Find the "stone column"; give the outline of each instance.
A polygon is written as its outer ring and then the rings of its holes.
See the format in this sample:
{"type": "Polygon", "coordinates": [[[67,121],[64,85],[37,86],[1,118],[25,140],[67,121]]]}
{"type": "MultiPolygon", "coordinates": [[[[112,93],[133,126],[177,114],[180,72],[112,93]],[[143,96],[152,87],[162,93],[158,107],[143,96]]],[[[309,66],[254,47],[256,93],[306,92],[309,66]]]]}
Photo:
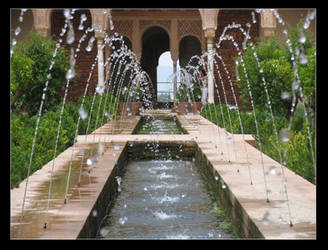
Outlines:
{"type": "Polygon", "coordinates": [[[207,72],[208,80],[208,103],[214,103],[214,82],[213,61],[213,57],[214,53],[213,48],[214,43],[215,31],[217,27],[217,21],[218,17],[219,9],[199,9],[202,21],[202,27],[204,31],[206,40],[207,40],[208,63],[208,74],[207,72]]]}
{"type": "Polygon", "coordinates": [[[177,67],[178,53],[173,51],[171,51],[171,58],[173,62],[173,102],[176,102],[177,85],[177,74],[176,76],[177,71],[177,67]]]}
{"type": "Polygon", "coordinates": [[[177,74],[176,76],[177,70],[177,61],[175,61],[177,60],[173,61],[173,102],[176,102],[177,86],[177,74]]]}
{"type": "Polygon", "coordinates": [[[90,11],[92,18],[92,25],[95,29],[95,38],[97,39],[98,59],[98,82],[97,87],[105,87],[104,80],[104,53],[103,49],[104,39],[104,30],[108,29],[108,22],[107,22],[110,9],[90,9],[90,11]]]}
{"type": "Polygon", "coordinates": [[[104,63],[103,42],[103,38],[99,37],[97,39],[98,57],[98,87],[105,87],[104,80],[104,63]]]}
{"type": "Polygon", "coordinates": [[[214,55],[213,46],[214,36],[208,36],[207,39],[207,43],[208,61],[208,75],[207,73],[208,79],[208,103],[214,103],[214,81],[213,62],[213,53],[214,55]]]}
{"type": "Polygon", "coordinates": [[[173,62],[173,100],[174,104],[176,102],[177,86],[177,74],[176,76],[177,70],[177,62],[179,57],[179,53],[178,38],[177,40],[178,34],[178,27],[177,19],[172,19],[171,24],[171,29],[172,27],[170,38],[170,44],[171,50],[170,48],[171,58],[173,62]]]}
{"type": "Polygon", "coordinates": [[[50,13],[51,9],[32,9],[34,23],[34,27],[36,31],[40,32],[44,37],[48,37],[50,34],[50,13]]]}
{"type": "Polygon", "coordinates": [[[260,36],[267,37],[269,37],[275,34],[275,31],[277,27],[276,19],[272,11],[268,10],[262,10],[261,13],[261,17],[260,32],[260,36]]]}

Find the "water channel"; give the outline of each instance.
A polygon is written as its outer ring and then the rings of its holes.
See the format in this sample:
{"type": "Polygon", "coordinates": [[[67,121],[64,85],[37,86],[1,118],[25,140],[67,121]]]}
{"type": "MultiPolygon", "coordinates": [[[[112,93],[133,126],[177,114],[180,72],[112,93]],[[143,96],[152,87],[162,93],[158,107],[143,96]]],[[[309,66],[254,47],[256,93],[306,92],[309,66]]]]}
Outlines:
{"type": "MultiPolygon", "coordinates": [[[[221,239],[234,238],[234,234],[222,225],[227,222],[223,216],[218,214],[216,204],[212,200],[201,176],[193,158],[179,157],[175,151],[174,157],[170,158],[168,153],[159,150],[160,153],[155,154],[154,159],[130,160],[122,177],[119,177],[119,193],[105,221],[99,228],[98,238],[109,239],[221,239]]],[[[163,133],[163,131],[172,131],[172,122],[153,119],[147,121],[152,124],[156,124],[156,131],[151,129],[149,133],[163,133]]],[[[139,128],[144,132],[143,127],[154,127],[146,123],[139,128]]],[[[156,144],[152,143],[144,150],[149,150],[152,146],[156,148],[156,144]]]]}

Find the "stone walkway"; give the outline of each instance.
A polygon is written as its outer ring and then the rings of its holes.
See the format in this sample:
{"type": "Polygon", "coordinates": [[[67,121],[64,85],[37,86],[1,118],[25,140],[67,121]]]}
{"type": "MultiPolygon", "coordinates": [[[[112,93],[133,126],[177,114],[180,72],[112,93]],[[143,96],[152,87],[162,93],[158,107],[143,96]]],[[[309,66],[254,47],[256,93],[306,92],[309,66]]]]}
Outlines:
{"type": "Polygon", "coordinates": [[[265,239],[291,239],[316,238],[316,186],[310,183],[286,168],[282,168],[280,164],[260,152],[250,144],[255,142],[251,135],[231,135],[199,115],[184,115],[176,117],[189,134],[179,135],[131,135],[133,130],[140,118],[139,116],[128,117],[115,125],[113,121],[106,124],[87,136],[78,136],[76,145],[69,148],[58,156],[55,160],[55,177],[49,212],[45,212],[52,161],[29,177],[27,196],[21,234],[19,232],[19,225],[26,180],[21,183],[19,187],[11,190],[11,238],[76,238],[88,217],[92,214],[95,203],[118,158],[127,142],[140,141],[152,141],[163,142],[174,141],[183,143],[192,141],[196,142],[203,153],[224,182],[229,193],[233,206],[240,205],[242,213],[242,227],[250,227],[250,221],[254,223],[265,239]],[[88,174],[87,168],[82,168],[80,187],[77,185],[80,169],[81,149],[91,149],[95,151],[99,142],[103,142],[105,146],[104,152],[95,166],[88,174]],[[63,203],[68,167],[73,154],[74,164],[73,164],[67,205],[63,203]],[[47,230],[43,229],[46,216],[48,216],[47,230]],[[289,203],[286,203],[285,184],[288,192],[289,203]],[[269,192],[268,203],[264,179],[269,192]],[[287,180],[284,184],[282,170],[287,180]],[[294,227],[289,226],[290,218],[294,227]],[[291,219],[289,215],[288,204],[290,211],[291,219]]]}

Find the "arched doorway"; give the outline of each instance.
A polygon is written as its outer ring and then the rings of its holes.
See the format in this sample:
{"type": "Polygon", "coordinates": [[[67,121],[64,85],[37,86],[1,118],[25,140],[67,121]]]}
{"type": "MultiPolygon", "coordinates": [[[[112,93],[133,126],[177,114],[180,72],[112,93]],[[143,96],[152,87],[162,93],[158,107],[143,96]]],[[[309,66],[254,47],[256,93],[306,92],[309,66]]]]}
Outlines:
{"type": "Polygon", "coordinates": [[[193,66],[196,66],[197,62],[199,61],[195,60],[190,61],[191,57],[195,56],[196,55],[200,56],[202,54],[201,51],[201,44],[199,40],[199,39],[194,36],[188,35],[181,39],[181,40],[179,44],[179,55],[180,67],[185,67],[188,63],[193,66]]]}
{"type": "Polygon", "coordinates": [[[172,79],[173,73],[173,62],[171,58],[171,54],[170,51],[166,51],[160,55],[158,62],[157,71],[157,102],[172,102],[173,96],[173,83],[172,79]]]}
{"type": "Polygon", "coordinates": [[[164,52],[170,50],[170,41],[169,36],[166,30],[158,26],[154,26],[147,29],[144,33],[142,37],[142,49],[141,66],[144,71],[148,74],[152,82],[152,86],[149,86],[152,93],[152,99],[153,107],[156,108],[158,107],[157,96],[157,68],[159,56],[164,52]]]}

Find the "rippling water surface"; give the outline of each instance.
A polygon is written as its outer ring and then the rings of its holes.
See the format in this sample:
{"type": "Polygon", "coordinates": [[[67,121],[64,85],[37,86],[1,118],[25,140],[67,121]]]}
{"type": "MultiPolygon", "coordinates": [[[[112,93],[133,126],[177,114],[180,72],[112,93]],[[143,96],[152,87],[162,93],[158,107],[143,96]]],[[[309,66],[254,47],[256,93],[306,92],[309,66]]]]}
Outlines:
{"type": "Polygon", "coordinates": [[[128,164],[126,172],[120,183],[120,187],[121,191],[107,219],[107,225],[102,225],[100,232],[100,237],[107,238],[140,238],[144,239],[161,238],[185,239],[192,238],[232,238],[233,236],[220,228],[221,222],[215,213],[211,212],[213,205],[198,173],[192,161],[158,160],[150,160],[146,161],[133,161],[128,164]]]}

